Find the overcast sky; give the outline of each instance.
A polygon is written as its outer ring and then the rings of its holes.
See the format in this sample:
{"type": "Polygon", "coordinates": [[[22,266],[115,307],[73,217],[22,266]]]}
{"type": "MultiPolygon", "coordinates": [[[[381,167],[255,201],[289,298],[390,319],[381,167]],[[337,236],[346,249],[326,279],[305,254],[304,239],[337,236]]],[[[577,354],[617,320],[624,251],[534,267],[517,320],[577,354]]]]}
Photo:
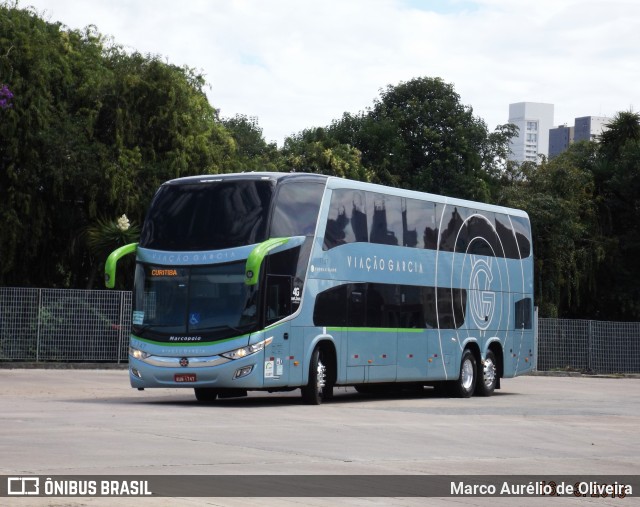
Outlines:
{"type": "Polygon", "coordinates": [[[73,29],[93,25],[129,50],[160,55],[171,64],[188,66],[203,72],[210,87],[207,91],[211,103],[225,118],[239,114],[257,117],[266,140],[281,145],[285,137],[309,127],[326,126],[346,112],[357,113],[371,107],[381,88],[417,77],[439,77],[454,86],[464,105],[472,106],[475,115],[485,120],[490,130],[508,121],[508,103],[527,101],[552,103],[555,107],[554,124],[572,124],[576,116],[609,116],[624,110],[640,111],[640,0],[534,0],[112,0],[21,0],[20,7],[31,6],[49,22],[58,21],[73,29]]]}

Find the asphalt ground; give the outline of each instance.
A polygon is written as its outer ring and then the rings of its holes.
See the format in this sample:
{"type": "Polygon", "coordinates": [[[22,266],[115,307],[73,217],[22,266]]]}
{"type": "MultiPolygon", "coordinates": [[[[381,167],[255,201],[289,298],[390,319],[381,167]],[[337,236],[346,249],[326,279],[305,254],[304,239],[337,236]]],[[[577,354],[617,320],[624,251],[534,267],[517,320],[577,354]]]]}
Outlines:
{"type": "MultiPolygon", "coordinates": [[[[640,475],[640,378],[600,378],[584,376],[528,376],[502,380],[502,388],[489,398],[457,399],[437,396],[430,390],[393,396],[360,395],[350,388],[336,388],[334,400],[319,406],[303,406],[298,390],[288,393],[250,393],[247,398],[225,399],[208,406],[197,403],[191,389],[151,389],[139,391],[129,388],[127,370],[41,369],[0,369],[0,476],[116,475],[133,477],[151,475],[179,476],[200,475],[432,475],[525,475],[552,479],[557,475],[640,475]]],[[[378,498],[286,498],[72,498],[0,497],[0,505],[37,506],[125,505],[140,506],[180,505],[199,506],[275,505],[284,507],[310,505],[447,505],[640,505],[638,498],[378,498]]]]}

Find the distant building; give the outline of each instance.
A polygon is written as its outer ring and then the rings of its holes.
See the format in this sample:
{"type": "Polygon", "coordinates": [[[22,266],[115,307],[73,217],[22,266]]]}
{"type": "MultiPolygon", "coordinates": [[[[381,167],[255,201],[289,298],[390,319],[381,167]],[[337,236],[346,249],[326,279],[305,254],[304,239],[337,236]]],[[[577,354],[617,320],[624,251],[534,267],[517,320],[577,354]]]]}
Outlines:
{"type": "Polygon", "coordinates": [[[519,130],[519,135],[511,139],[510,146],[511,153],[509,159],[520,162],[528,161],[537,162],[539,154],[548,156],[549,148],[549,130],[553,127],[554,105],[545,103],[525,102],[509,104],[509,123],[515,124],[519,130]]]}
{"type": "Polygon", "coordinates": [[[607,117],[586,116],[586,117],[575,118],[574,127],[560,126],[549,130],[549,158],[552,158],[567,150],[572,143],[582,141],[598,141],[601,134],[607,129],[606,125],[612,120],[607,117]]]}
{"type": "Polygon", "coordinates": [[[570,127],[566,125],[556,127],[549,130],[549,159],[553,158],[568,149],[569,145],[574,142],[574,134],[575,130],[574,126],[570,127]]]}
{"type": "Polygon", "coordinates": [[[576,142],[584,140],[589,141],[597,141],[600,134],[607,129],[605,125],[611,122],[611,118],[605,117],[588,116],[584,117],[575,118],[575,130],[574,141],[576,142]]]}

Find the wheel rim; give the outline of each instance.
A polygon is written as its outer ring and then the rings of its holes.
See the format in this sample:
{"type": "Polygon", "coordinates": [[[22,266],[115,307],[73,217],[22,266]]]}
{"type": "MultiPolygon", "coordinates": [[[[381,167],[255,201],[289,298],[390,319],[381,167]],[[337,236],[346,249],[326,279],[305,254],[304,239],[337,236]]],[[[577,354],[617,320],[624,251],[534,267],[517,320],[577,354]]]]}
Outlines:
{"type": "Polygon", "coordinates": [[[326,368],[320,359],[318,360],[317,369],[317,388],[320,392],[325,387],[326,381],[326,368]]]}
{"type": "Polygon", "coordinates": [[[486,387],[490,387],[494,384],[496,376],[496,367],[494,362],[491,358],[487,358],[484,362],[483,371],[483,375],[484,383],[486,387]]]}
{"type": "Polygon", "coordinates": [[[470,389],[473,383],[474,376],[473,365],[470,359],[466,359],[463,363],[462,367],[461,378],[462,387],[466,390],[470,389]]]}

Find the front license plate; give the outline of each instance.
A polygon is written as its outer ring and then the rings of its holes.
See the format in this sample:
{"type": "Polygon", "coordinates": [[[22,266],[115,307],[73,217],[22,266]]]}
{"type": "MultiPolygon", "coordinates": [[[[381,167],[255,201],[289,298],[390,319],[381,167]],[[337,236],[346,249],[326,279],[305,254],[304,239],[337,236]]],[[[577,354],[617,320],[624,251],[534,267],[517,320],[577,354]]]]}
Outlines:
{"type": "Polygon", "coordinates": [[[174,381],[179,383],[188,382],[196,382],[196,375],[194,374],[175,374],[174,377],[174,381]]]}

